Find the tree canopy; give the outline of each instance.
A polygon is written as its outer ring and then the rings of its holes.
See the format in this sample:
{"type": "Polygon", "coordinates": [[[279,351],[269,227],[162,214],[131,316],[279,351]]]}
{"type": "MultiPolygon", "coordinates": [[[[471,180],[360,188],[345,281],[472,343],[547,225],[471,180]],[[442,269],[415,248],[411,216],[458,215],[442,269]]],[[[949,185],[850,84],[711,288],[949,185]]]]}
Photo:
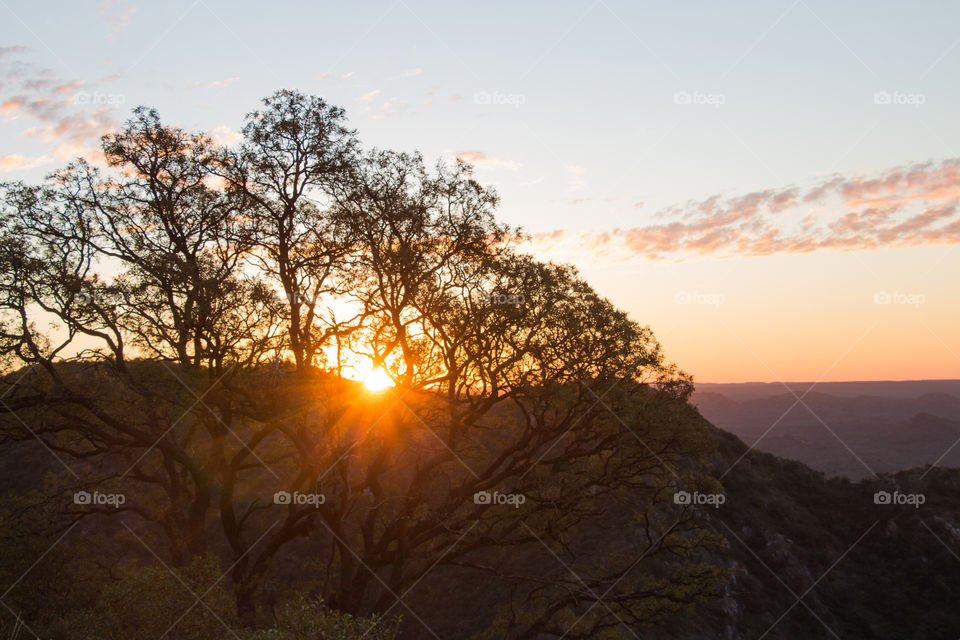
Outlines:
{"type": "MultiPolygon", "coordinates": [[[[406,594],[445,570],[501,586],[484,607],[490,637],[590,637],[619,628],[639,629],[712,591],[718,574],[698,553],[711,542],[689,506],[672,503],[675,488],[712,483],[704,471],[710,445],[687,401],[691,378],[667,362],[654,334],[597,293],[571,266],[543,261],[523,251],[523,233],[496,220],[499,197],[462,162],[427,164],[419,154],[362,148],[343,111],[317,97],[283,89],[247,116],[238,145],[220,148],[207,135],[164,124],[155,110],[138,107],[121,130],[103,137],[104,166],[78,159],[39,185],[0,184],[0,354],[8,370],[0,387],[3,437],[10,443],[41,442],[63,465],[17,509],[46,514],[51,532],[82,523],[110,541],[153,572],[158,561],[190,576],[210,573],[210,553],[221,559],[232,598],[230,626],[324,625],[328,615],[401,615],[416,633],[435,635],[428,621],[407,602],[406,594]],[[597,544],[597,533],[615,517],[631,522],[631,540],[597,544]],[[372,371],[389,377],[389,389],[373,392],[357,380],[372,371]],[[76,501],[77,493],[124,496],[121,504],[76,501]],[[303,592],[278,613],[272,604],[293,588],[303,592]]],[[[153,576],[127,569],[126,578],[102,577],[126,608],[124,585],[153,576]]],[[[61,606],[99,612],[111,602],[67,600],[61,606]]],[[[5,534],[14,537],[25,516],[5,515],[5,534]]],[[[28,619],[35,603],[26,597],[18,605],[28,619]]]]}

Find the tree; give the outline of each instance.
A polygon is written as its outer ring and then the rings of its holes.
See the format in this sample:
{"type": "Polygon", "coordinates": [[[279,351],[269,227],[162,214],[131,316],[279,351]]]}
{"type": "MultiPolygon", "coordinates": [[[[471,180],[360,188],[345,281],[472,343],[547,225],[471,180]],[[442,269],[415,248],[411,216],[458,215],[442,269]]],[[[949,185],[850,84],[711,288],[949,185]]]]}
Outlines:
{"type": "Polygon", "coordinates": [[[223,550],[239,619],[253,625],[278,583],[309,585],[330,607],[355,616],[407,606],[399,597],[438,567],[459,567],[498,579],[508,593],[497,632],[506,637],[587,636],[625,622],[638,627],[709,592],[717,573],[698,560],[697,551],[710,544],[690,510],[670,501],[676,486],[707,482],[704,460],[710,445],[688,403],[690,378],[667,363],[654,335],[596,293],[570,266],[545,263],[517,249],[523,234],[496,221],[497,193],[474,180],[468,165],[427,167],[419,155],[376,150],[361,155],[340,109],[296,92],[281,91],[248,116],[244,142],[234,149],[215,149],[208,137],[163,125],[155,111],[139,108],[122,131],[103,138],[106,171],[77,161],[40,186],[3,186],[0,300],[3,355],[30,368],[7,377],[3,429],[13,439],[39,438],[49,449],[78,462],[83,481],[129,493],[125,509],[144,540],[165,541],[169,561],[180,568],[211,550],[223,550]],[[635,518],[644,535],[633,548],[599,549],[582,543],[599,524],[621,512],[635,518]],[[377,395],[340,376],[342,357],[386,369],[396,386],[377,395]],[[578,575],[543,578],[542,562],[562,558],[578,575]],[[325,558],[309,571],[288,569],[294,553],[325,558]],[[287,375],[278,366],[281,353],[291,354],[296,368],[287,375]]]}
{"type": "Polygon", "coordinates": [[[351,296],[364,310],[364,333],[358,348],[370,356],[375,367],[381,366],[399,350],[395,374],[405,386],[427,387],[448,377],[440,366],[422,361],[423,336],[411,330],[430,324],[431,316],[443,299],[462,286],[464,273],[496,258],[510,229],[495,222],[492,212],[499,201],[494,192],[469,179],[469,167],[459,163],[452,171],[440,163],[432,176],[426,169],[422,156],[374,150],[358,164],[349,181],[336,192],[335,220],[349,231],[355,247],[346,257],[346,275],[351,296]]]}
{"type": "Polygon", "coordinates": [[[351,166],[356,150],[355,132],[345,127],[345,110],[326,103],[323,99],[288,90],[282,90],[263,100],[264,109],[248,113],[243,129],[244,139],[238,150],[221,153],[220,174],[235,192],[248,201],[247,211],[254,223],[257,251],[250,254],[260,268],[282,287],[287,313],[288,346],[299,370],[312,367],[319,350],[331,336],[343,330],[335,316],[325,317],[317,313],[321,297],[338,290],[333,281],[338,264],[349,248],[349,241],[316,202],[332,191],[351,166]]]}

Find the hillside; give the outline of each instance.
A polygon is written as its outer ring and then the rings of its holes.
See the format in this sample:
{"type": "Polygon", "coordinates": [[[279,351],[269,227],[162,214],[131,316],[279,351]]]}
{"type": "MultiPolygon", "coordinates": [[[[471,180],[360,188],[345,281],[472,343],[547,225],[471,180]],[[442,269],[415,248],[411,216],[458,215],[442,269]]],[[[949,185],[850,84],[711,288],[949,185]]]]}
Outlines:
{"type": "Polygon", "coordinates": [[[707,515],[715,530],[726,538],[725,548],[717,557],[733,570],[721,603],[697,610],[691,618],[676,619],[667,637],[703,638],[705,629],[723,630],[709,637],[730,638],[954,638],[960,619],[954,604],[960,589],[960,561],[955,554],[960,542],[960,514],[954,497],[960,489],[960,470],[913,468],[854,483],[842,478],[829,479],[802,464],[763,453],[747,452],[744,443],[729,433],[717,429],[719,452],[715,468],[721,474],[743,456],[723,480],[727,503],[707,515]],[[927,501],[919,507],[874,504],[874,493],[882,490],[924,495],[927,501]]]}
{"type": "MultiPolygon", "coordinates": [[[[960,589],[960,561],[951,548],[960,544],[960,512],[953,497],[960,491],[960,470],[918,467],[855,483],[843,478],[828,478],[801,463],[750,450],[737,436],[702,422],[715,440],[717,450],[710,463],[715,477],[721,477],[726,501],[718,507],[697,506],[699,520],[721,538],[720,545],[703,559],[730,572],[715,597],[663,621],[662,627],[637,627],[633,630],[644,638],[724,638],[730,640],[764,638],[952,638],[960,620],[953,604],[960,589]],[[874,504],[874,493],[881,490],[925,496],[921,507],[874,504]]],[[[391,612],[405,618],[404,638],[456,638],[485,637],[505,600],[500,581],[486,579],[477,566],[507,562],[505,569],[539,568],[544,576],[568,571],[548,550],[531,544],[517,562],[518,556],[475,555],[461,566],[436,566],[405,597],[409,610],[399,606],[391,612]]],[[[628,496],[622,501],[606,501],[602,518],[572,534],[570,542],[627,551],[638,536],[628,496]]],[[[60,471],[51,456],[36,443],[5,444],[0,459],[3,486],[14,493],[36,484],[45,473],[60,471]]],[[[322,548],[304,543],[278,571],[278,578],[301,571],[305,559],[320,556],[322,548]]],[[[88,536],[114,529],[108,519],[84,525],[88,536]]],[[[621,627],[613,637],[634,637],[621,627]]]]}

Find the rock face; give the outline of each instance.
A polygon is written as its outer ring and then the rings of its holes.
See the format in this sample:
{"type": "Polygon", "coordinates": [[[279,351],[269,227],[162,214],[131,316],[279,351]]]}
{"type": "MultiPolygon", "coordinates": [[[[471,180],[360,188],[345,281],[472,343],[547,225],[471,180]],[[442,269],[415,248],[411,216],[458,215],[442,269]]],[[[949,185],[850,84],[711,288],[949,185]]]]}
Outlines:
{"type": "Polygon", "coordinates": [[[674,619],[666,631],[643,636],[663,638],[836,638],[955,638],[960,624],[960,610],[955,606],[960,590],[960,502],[960,470],[924,466],[854,482],[841,478],[828,479],[800,463],[757,452],[745,453],[746,445],[734,436],[718,429],[719,454],[714,462],[717,475],[722,477],[728,500],[709,518],[713,529],[728,540],[715,559],[732,570],[721,597],[674,619]]]}

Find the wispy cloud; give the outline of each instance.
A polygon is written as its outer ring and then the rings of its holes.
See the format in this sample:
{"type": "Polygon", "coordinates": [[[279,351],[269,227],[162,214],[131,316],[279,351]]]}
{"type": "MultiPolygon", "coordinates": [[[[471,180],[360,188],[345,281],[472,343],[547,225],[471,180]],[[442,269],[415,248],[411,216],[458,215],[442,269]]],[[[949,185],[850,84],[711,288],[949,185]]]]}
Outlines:
{"type": "Polygon", "coordinates": [[[116,126],[117,108],[125,102],[125,95],[94,91],[85,81],[60,79],[49,69],[43,68],[23,60],[23,54],[29,51],[21,47],[0,47],[0,117],[11,126],[27,123],[19,132],[20,137],[56,143],[48,153],[31,158],[18,154],[5,155],[2,168],[7,170],[31,168],[89,151],[93,154],[99,137],[116,126]]]}
{"type": "Polygon", "coordinates": [[[730,197],[719,195],[662,209],[652,216],[657,223],[602,232],[547,234],[535,237],[535,241],[587,251],[595,256],[611,259],[681,259],[698,256],[757,256],[786,253],[804,253],[819,250],[865,250],[960,243],[960,157],[892,168],[871,176],[831,176],[807,188],[793,186],[730,197]]]}
{"type": "Polygon", "coordinates": [[[129,23],[133,15],[138,10],[138,5],[124,0],[103,0],[99,6],[98,11],[99,15],[105,20],[111,32],[115,33],[126,27],[129,23]]]}
{"type": "Polygon", "coordinates": [[[362,95],[357,98],[357,102],[368,104],[373,102],[383,91],[376,89],[362,95]]]}
{"type": "Polygon", "coordinates": [[[330,71],[320,74],[319,78],[323,80],[330,79],[346,80],[354,75],[354,72],[339,73],[330,71]]]}
{"type": "Polygon", "coordinates": [[[446,93],[447,86],[444,84],[439,84],[434,86],[424,94],[424,99],[421,104],[428,107],[433,105],[438,102],[443,103],[451,103],[458,102],[463,100],[463,96],[459,94],[452,94],[446,93]]]}
{"type": "MultiPolygon", "coordinates": [[[[384,119],[390,117],[399,113],[409,111],[410,103],[393,96],[382,102],[376,110],[372,114],[372,118],[378,120],[384,119]]],[[[372,111],[369,107],[364,111],[372,111]]]]}
{"type": "Polygon", "coordinates": [[[581,166],[572,164],[567,166],[567,169],[569,174],[568,191],[578,191],[582,189],[586,186],[586,181],[584,177],[587,171],[581,166]]]}
{"type": "Polygon", "coordinates": [[[501,168],[506,168],[512,170],[520,169],[521,165],[513,161],[500,159],[492,157],[480,151],[462,151],[455,154],[457,161],[466,163],[476,167],[501,168]]]}
{"type": "Polygon", "coordinates": [[[419,68],[413,68],[405,71],[398,76],[400,78],[408,78],[418,76],[422,74],[422,69],[418,67],[419,68]]]}
{"type": "Polygon", "coordinates": [[[221,146],[230,146],[242,138],[241,134],[233,131],[229,126],[223,125],[219,125],[211,130],[209,134],[214,143],[221,146]]]}
{"type": "Polygon", "coordinates": [[[22,46],[0,46],[0,59],[5,58],[11,57],[24,54],[30,50],[26,47],[22,46]]]}
{"type": "Polygon", "coordinates": [[[204,82],[200,81],[190,83],[188,88],[223,88],[239,81],[240,77],[231,77],[224,79],[204,82]]]}
{"type": "Polygon", "coordinates": [[[48,156],[28,157],[18,154],[12,154],[8,155],[0,156],[0,172],[14,171],[31,169],[51,163],[54,160],[48,156]]]}

